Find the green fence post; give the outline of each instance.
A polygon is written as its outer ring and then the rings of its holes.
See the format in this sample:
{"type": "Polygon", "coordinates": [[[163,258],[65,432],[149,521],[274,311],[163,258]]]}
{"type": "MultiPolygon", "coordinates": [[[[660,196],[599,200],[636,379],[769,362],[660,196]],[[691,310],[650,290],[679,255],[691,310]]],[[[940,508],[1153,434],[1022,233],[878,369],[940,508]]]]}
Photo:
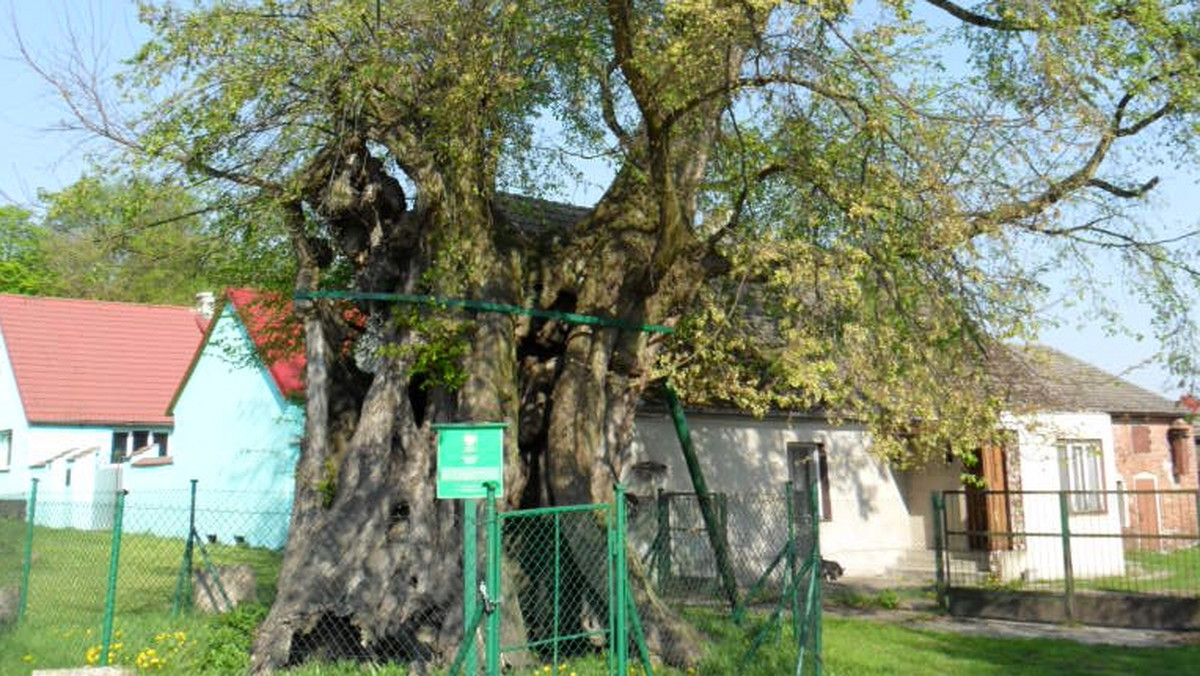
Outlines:
{"type": "Polygon", "coordinates": [[[462,501],[463,515],[463,640],[465,644],[465,672],[474,676],[478,670],[474,636],[475,627],[471,626],[476,610],[477,578],[477,512],[478,500],[466,499],[462,501]]]}
{"type": "Polygon", "coordinates": [[[176,616],[185,609],[191,611],[193,600],[192,574],[194,559],[194,551],[196,530],[195,525],[197,488],[198,480],[192,479],[190,483],[189,521],[184,553],[177,581],[175,599],[172,611],[172,617],[176,616]]]}
{"type": "Polygon", "coordinates": [[[821,523],[818,492],[820,490],[816,472],[814,472],[810,486],[810,509],[813,531],[813,547],[811,573],[815,577],[814,591],[808,612],[814,624],[813,630],[814,640],[813,648],[814,666],[814,672],[815,676],[821,676],[823,672],[823,652],[822,647],[823,635],[822,589],[821,573],[822,563],[820,541],[820,527],[821,523]]]}
{"type": "Polygon", "coordinates": [[[797,550],[796,539],[795,487],[791,480],[785,483],[787,518],[787,570],[782,592],[790,594],[790,602],[792,613],[793,636],[797,641],[800,634],[800,625],[801,616],[799,605],[798,585],[796,561],[797,550]]]}
{"type": "Polygon", "coordinates": [[[485,664],[485,673],[489,676],[498,676],[500,672],[500,612],[498,607],[501,601],[500,574],[501,530],[497,511],[496,496],[497,482],[486,482],[487,489],[485,521],[487,533],[487,547],[486,584],[488,597],[485,601],[487,617],[485,647],[486,651],[485,664]]]}
{"type": "Polygon", "coordinates": [[[1069,497],[1067,491],[1059,491],[1062,551],[1064,570],[1064,593],[1066,621],[1073,622],[1075,618],[1075,601],[1072,558],[1071,553],[1069,519],[1069,497]]]}
{"type": "Polygon", "coordinates": [[[946,550],[944,517],[945,513],[944,497],[939,491],[932,491],[931,497],[933,512],[933,521],[935,552],[935,588],[938,606],[943,609],[948,609],[948,585],[945,562],[946,550]]]}
{"type": "Polygon", "coordinates": [[[615,487],[615,536],[613,540],[615,565],[614,576],[615,598],[610,602],[615,604],[615,624],[612,629],[615,654],[617,676],[626,676],[628,668],[628,641],[629,637],[627,624],[628,618],[628,587],[625,532],[626,520],[625,487],[618,483],[615,487]]]}
{"type": "Polygon", "coordinates": [[[103,622],[101,651],[99,665],[108,667],[108,656],[112,640],[116,595],[124,502],[127,491],[121,490],[116,492],[108,582],[103,622]]]}
{"type": "Polygon", "coordinates": [[[31,482],[31,486],[26,515],[26,533],[24,553],[22,564],[22,574],[18,605],[17,623],[23,621],[26,611],[28,598],[29,582],[31,574],[33,542],[38,485],[39,479],[33,478],[31,482]]]}

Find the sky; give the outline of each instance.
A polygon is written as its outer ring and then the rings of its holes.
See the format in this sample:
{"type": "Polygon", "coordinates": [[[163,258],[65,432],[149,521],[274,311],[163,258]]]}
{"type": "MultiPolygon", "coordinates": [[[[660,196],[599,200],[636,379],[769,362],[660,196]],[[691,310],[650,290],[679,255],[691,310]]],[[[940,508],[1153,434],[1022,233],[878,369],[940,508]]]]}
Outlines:
{"type": "MultiPolygon", "coordinates": [[[[0,79],[4,99],[0,111],[0,139],[4,139],[0,162],[0,202],[35,207],[39,190],[56,191],[78,179],[89,154],[102,148],[84,137],[57,128],[70,115],[55,92],[22,59],[15,39],[18,32],[31,52],[52,61],[63,54],[68,35],[84,36],[83,51],[112,74],[148,35],[137,21],[136,3],[129,0],[7,0],[0,26],[0,79]]],[[[1059,317],[1059,326],[1043,332],[1039,341],[1173,400],[1183,393],[1155,356],[1158,347],[1151,336],[1136,337],[1148,324],[1150,311],[1132,300],[1119,276],[1112,273],[1106,286],[1122,316],[1125,330],[1115,335],[1093,319],[1087,306],[1068,307],[1064,292],[1054,291],[1048,310],[1059,317]]],[[[1200,172],[1185,176],[1157,157],[1134,158],[1147,167],[1147,175],[1160,175],[1163,180],[1150,204],[1138,212],[1138,217],[1161,224],[1173,231],[1193,230],[1200,224],[1200,172]]]]}

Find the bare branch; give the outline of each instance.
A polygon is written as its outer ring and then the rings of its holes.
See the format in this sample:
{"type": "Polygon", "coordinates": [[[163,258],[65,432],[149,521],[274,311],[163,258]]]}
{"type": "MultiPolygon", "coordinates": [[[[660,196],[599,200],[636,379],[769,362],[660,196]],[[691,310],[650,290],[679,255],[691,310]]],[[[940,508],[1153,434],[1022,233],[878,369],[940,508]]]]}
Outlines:
{"type": "Polygon", "coordinates": [[[1088,186],[1097,188],[1120,198],[1133,199],[1141,197],[1158,185],[1159,181],[1159,177],[1155,176],[1141,185],[1134,188],[1122,188],[1102,179],[1097,178],[1093,178],[1088,181],[1088,186]]]}
{"type": "Polygon", "coordinates": [[[1037,28],[1032,24],[999,19],[974,12],[948,0],[926,0],[926,2],[948,13],[961,21],[978,27],[1003,31],[1033,31],[1037,28]]]}

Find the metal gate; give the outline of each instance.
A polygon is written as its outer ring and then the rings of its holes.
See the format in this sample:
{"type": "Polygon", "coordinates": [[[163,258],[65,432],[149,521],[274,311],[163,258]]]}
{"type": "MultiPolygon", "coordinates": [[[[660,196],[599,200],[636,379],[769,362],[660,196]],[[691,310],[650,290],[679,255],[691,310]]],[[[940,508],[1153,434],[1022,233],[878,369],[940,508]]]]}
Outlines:
{"type": "MultiPolygon", "coordinates": [[[[485,544],[485,579],[464,602],[467,632],[450,674],[478,674],[477,643],[483,643],[483,673],[493,676],[508,668],[528,669],[549,667],[553,674],[566,664],[603,663],[611,676],[628,674],[631,638],[647,674],[653,673],[628,584],[626,557],[626,510],[624,490],[617,486],[613,504],[585,505],[497,512],[494,491],[490,489],[481,526],[485,544]]],[[[467,585],[473,585],[472,553],[465,552],[467,585]]]]}

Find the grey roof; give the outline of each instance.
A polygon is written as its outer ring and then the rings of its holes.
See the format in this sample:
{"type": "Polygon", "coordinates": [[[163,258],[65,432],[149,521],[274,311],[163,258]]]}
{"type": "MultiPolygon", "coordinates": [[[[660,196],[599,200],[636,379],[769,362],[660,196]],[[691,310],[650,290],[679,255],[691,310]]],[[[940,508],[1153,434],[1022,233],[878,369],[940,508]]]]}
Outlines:
{"type": "Polygon", "coordinates": [[[499,192],[496,196],[496,204],[517,230],[529,236],[551,236],[566,232],[586,216],[592,209],[526,196],[499,192]]]}
{"type": "Polygon", "coordinates": [[[1183,416],[1186,412],[1178,403],[1120,378],[1090,364],[1043,345],[1032,344],[1021,346],[1010,346],[1007,358],[1000,360],[1003,366],[993,372],[1008,386],[1009,404],[1040,410],[1071,411],[1092,411],[1120,414],[1183,416]]]}

